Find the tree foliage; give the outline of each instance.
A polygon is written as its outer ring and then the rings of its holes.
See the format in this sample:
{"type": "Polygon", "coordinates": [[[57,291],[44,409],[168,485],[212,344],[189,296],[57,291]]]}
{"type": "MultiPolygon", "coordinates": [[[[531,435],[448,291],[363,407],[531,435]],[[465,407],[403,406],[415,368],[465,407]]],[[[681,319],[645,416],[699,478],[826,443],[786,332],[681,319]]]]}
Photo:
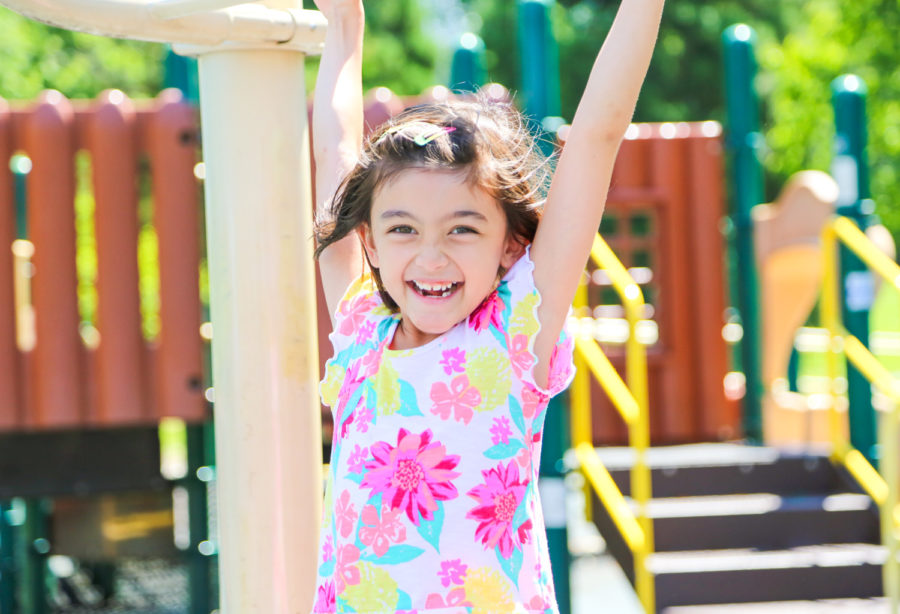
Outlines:
{"type": "Polygon", "coordinates": [[[797,170],[808,168],[828,170],[833,153],[834,125],[830,85],[835,77],[850,73],[860,76],[867,84],[870,189],[876,204],[876,212],[900,244],[900,38],[900,5],[894,0],[809,0],[803,7],[799,17],[782,41],[761,45],[760,60],[764,75],[760,88],[767,103],[766,135],[769,151],[766,160],[767,168],[781,180],[797,170]]]}

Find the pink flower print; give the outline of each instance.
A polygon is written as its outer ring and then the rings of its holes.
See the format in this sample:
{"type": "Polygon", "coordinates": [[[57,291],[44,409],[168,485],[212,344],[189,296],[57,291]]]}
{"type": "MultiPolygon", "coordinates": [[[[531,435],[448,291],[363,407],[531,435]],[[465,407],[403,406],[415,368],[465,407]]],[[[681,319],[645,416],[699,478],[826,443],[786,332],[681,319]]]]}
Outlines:
{"type": "Polygon", "coordinates": [[[528,428],[525,437],[525,441],[526,445],[519,451],[515,458],[520,467],[524,468],[528,468],[532,461],[532,442],[536,442],[540,440],[540,434],[533,436],[531,428],[528,428]]]}
{"type": "Polygon", "coordinates": [[[534,362],[534,357],[528,347],[528,337],[524,334],[520,334],[513,337],[510,344],[510,358],[512,369],[517,377],[521,377],[523,373],[528,372],[531,368],[534,362]]]}
{"type": "Polygon", "coordinates": [[[509,441],[509,437],[512,433],[509,420],[506,416],[493,419],[494,425],[490,428],[490,432],[492,435],[492,443],[496,445],[500,443],[507,444],[509,441]]]}
{"type": "Polygon", "coordinates": [[[341,303],[339,313],[345,317],[341,321],[338,333],[344,335],[349,335],[357,332],[361,327],[366,318],[367,313],[376,305],[376,301],[373,295],[357,294],[348,301],[341,303]]]}
{"type": "Polygon", "coordinates": [[[361,360],[362,370],[362,378],[366,378],[376,374],[380,365],[384,347],[383,345],[376,350],[371,350],[364,355],[361,360]]]}
{"type": "Polygon", "coordinates": [[[359,329],[357,335],[357,343],[362,344],[366,343],[370,339],[375,327],[374,323],[370,320],[366,320],[359,329]]]}
{"type": "Polygon", "coordinates": [[[537,411],[545,405],[549,399],[547,395],[529,383],[523,384],[522,395],[522,410],[525,418],[529,419],[533,418],[537,411]]]}
{"type": "MultiPolygon", "coordinates": [[[[359,372],[360,366],[359,362],[355,362],[346,372],[344,381],[339,392],[337,407],[335,411],[336,420],[340,423],[347,409],[346,407],[351,397],[358,387],[365,380],[365,375],[360,376],[359,372]]],[[[342,432],[342,437],[346,436],[346,432],[342,432]]]]}
{"type": "Polygon", "coordinates": [[[374,459],[364,464],[368,471],[360,486],[371,489],[371,496],[383,492],[383,500],[393,509],[403,509],[413,523],[418,526],[421,518],[432,520],[434,511],[438,509],[437,501],[454,499],[459,495],[452,481],[461,474],[453,470],[461,458],[457,455],[447,455],[444,445],[436,441],[432,442],[433,433],[429,428],[419,435],[400,428],[395,447],[384,441],[372,445],[370,451],[374,459]]]}
{"type": "Polygon", "coordinates": [[[343,593],[347,585],[355,585],[360,583],[360,573],[358,568],[354,565],[359,559],[360,551],[354,544],[345,544],[339,548],[337,555],[336,566],[334,574],[337,595],[343,593]]]}
{"type": "Polygon", "coordinates": [[[333,551],[332,536],[328,535],[325,539],[322,550],[323,552],[323,562],[327,562],[331,560],[333,555],[333,551]]]}
{"type": "Polygon", "coordinates": [[[453,348],[442,352],[443,359],[439,362],[443,367],[445,374],[450,375],[455,371],[460,373],[464,372],[465,360],[466,360],[465,351],[460,348],[453,348]]]}
{"type": "Polygon", "coordinates": [[[453,378],[449,388],[444,382],[437,382],[433,384],[430,395],[434,404],[431,409],[431,414],[438,415],[443,419],[448,420],[452,411],[455,420],[468,424],[473,416],[473,409],[481,403],[481,395],[477,388],[470,386],[467,374],[463,374],[453,378]]]}
{"type": "Polygon", "coordinates": [[[360,447],[359,444],[356,444],[348,460],[348,468],[351,473],[362,473],[365,460],[368,455],[368,447],[360,447]]]}
{"type": "Polygon", "coordinates": [[[351,533],[357,517],[354,507],[350,502],[350,491],[344,490],[341,494],[340,498],[338,502],[335,516],[337,523],[338,529],[342,537],[346,538],[351,533]]]}
{"type": "Polygon", "coordinates": [[[444,587],[448,587],[452,584],[460,585],[464,584],[465,578],[467,571],[467,565],[461,563],[461,559],[441,561],[441,569],[437,575],[441,578],[441,582],[444,587]]]}
{"type": "Polygon", "coordinates": [[[527,608],[530,611],[543,612],[551,607],[549,603],[544,600],[541,596],[535,595],[528,601],[527,608]]]}
{"type": "Polygon", "coordinates": [[[512,524],[515,513],[527,490],[528,481],[520,481],[518,466],[511,460],[505,468],[502,463],[498,466],[482,472],[485,481],[466,494],[476,500],[478,504],[466,514],[466,518],[479,521],[474,537],[481,541],[487,551],[499,546],[500,554],[505,558],[509,558],[514,548],[519,549],[521,545],[530,541],[531,520],[527,520],[514,532],[512,524]]]}
{"type": "Polygon", "coordinates": [[[313,610],[317,613],[330,613],[335,612],[336,604],[335,586],[333,582],[329,581],[318,587],[317,592],[317,598],[313,610]]]}
{"type": "Polygon", "coordinates": [[[360,541],[367,546],[371,546],[376,556],[381,557],[386,553],[392,543],[399,543],[406,540],[406,530],[399,518],[401,510],[392,510],[387,506],[383,506],[380,519],[376,506],[368,505],[364,508],[362,515],[362,527],[360,531],[360,541]]]}
{"type": "Polygon", "coordinates": [[[426,600],[426,608],[457,607],[473,607],[471,603],[466,600],[465,588],[455,588],[448,593],[446,600],[439,594],[435,593],[429,594],[426,600]]]}
{"type": "Polygon", "coordinates": [[[363,433],[367,432],[368,428],[371,424],[373,417],[373,410],[367,406],[362,406],[362,407],[357,414],[356,427],[357,431],[363,433]]]}
{"type": "Polygon", "coordinates": [[[470,326],[478,333],[486,329],[493,324],[497,330],[503,330],[501,315],[504,308],[504,302],[497,292],[495,291],[483,301],[480,306],[476,308],[470,316],[469,321],[470,326]]]}
{"type": "Polygon", "coordinates": [[[571,364],[568,358],[573,353],[574,339],[568,338],[563,342],[555,345],[550,358],[550,369],[548,379],[548,390],[555,392],[562,389],[567,380],[571,370],[571,364]]]}

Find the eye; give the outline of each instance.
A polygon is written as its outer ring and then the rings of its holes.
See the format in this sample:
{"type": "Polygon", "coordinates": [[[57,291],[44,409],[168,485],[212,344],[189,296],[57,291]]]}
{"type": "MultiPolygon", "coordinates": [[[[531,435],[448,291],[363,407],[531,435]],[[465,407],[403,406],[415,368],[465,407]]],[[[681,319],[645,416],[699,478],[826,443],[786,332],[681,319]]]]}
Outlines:
{"type": "Polygon", "coordinates": [[[479,234],[478,230],[472,227],[466,226],[457,226],[450,230],[451,234],[479,234]]]}
{"type": "Polygon", "coordinates": [[[388,229],[388,233],[401,234],[413,234],[415,231],[411,226],[407,225],[397,225],[399,226],[394,226],[388,229]]]}

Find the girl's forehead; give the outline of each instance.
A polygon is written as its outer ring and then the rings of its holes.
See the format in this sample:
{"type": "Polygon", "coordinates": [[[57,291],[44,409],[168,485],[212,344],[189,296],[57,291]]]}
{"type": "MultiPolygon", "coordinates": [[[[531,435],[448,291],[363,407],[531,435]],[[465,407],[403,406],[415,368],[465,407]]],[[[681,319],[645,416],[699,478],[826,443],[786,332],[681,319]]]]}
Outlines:
{"type": "Polygon", "coordinates": [[[372,219],[401,217],[405,214],[416,217],[431,218],[454,217],[457,212],[473,212],[490,221],[497,216],[503,217],[503,211],[495,198],[480,186],[470,181],[467,173],[463,171],[449,171],[415,168],[402,171],[383,184],[373,195],[371,215],[372,219]]]}

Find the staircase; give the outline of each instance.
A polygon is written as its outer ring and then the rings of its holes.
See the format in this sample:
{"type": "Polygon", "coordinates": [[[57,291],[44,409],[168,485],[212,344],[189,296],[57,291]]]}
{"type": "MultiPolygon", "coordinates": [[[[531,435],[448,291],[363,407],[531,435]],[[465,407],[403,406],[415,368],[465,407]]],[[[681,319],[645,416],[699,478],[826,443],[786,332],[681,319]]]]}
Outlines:
{"type": "MultiPolygon", "coordinates": [[[[654,499],[648,504],[648,513],[653,518],[656,552],[648,563],[655,576],[657,610],[661,611],[678,606],[843,599],[862,599],[860,608],[846,611],[864,611],[874,603],[868,599],[883,595],[881,569],[885,554],[880,544],[877,507],[842,471],[834,467],[825,455],[792,455],[769,448],[726,444],[700,444],[649,449],[647,461],[651,468],[654,499]]],[[[602,505],[594,499],[594,518],[608,549],[634,583],[632,556],[602,505]]],[[[627,448],[602,448],[597,451],[625,496],[630,493],[629,472],[634,452],[627,448]]],[[[794,611],[789,606],[776,611],[794,611]]]]}

